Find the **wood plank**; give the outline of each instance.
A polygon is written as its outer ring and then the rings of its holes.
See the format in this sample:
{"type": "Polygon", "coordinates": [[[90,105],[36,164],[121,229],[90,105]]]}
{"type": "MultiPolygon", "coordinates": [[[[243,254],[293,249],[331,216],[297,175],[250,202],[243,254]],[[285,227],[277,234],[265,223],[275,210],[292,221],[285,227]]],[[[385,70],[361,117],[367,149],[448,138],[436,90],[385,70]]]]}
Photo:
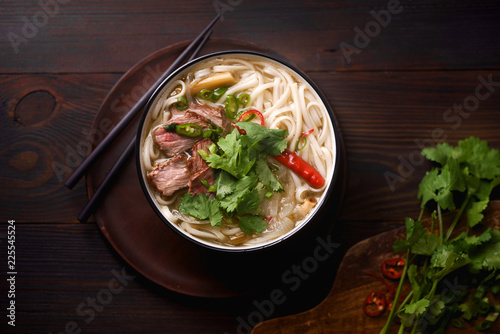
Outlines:
{"type": "MultiPolygon", "coordinates": [[[[423,1],[403,1],[387,21],[386,27],[378,26],[371,11],[379,12],[387,9],[389,1],[384,0],[372,1],[313,2],[309,1],[234,1],[235,6],[227,7],[223,21],[216,26],[214,37],[237,39],[259,44],[277,52],[307,71],[335,71],[432,69],[470,69],[499,68],[500,42],[496,24],[500,18],[499,4],[493,0],[477,1],[465,4],[459,1],[434,4],[423,1]],[[365,42],[358,36],[357,28],[364,32],[366,27],[374,29],[365,42]]],[[[48,11],[53,14],[44,16],[39,4],[27,0],[3,3],[5,15],[0,25],[0,46],[4,52],[0,53],[0,69],[1,73],[124,72],[140,59],[165,46],[194,38],[216,14],[213,2],[197,1],[170,3],[158,1],[139,2],[127,1],[117,3],[113,1],[68,2],[48,11]],[[34,21],[38,24],[30,31],[29,27],[34,21]]]]}
{"type": "Polygon", "coordinates": [[[489,141],[491,147],[500,148],[500,142],[498,138],[500,94],[498,88],[490,88],[494,91],[490,94],[482,84],[483,78],[500,82],[500,72],[467,71],[463,72],[405,72],[361,73],[356,75],[315,73],[310,76],[325,93],[338,117],[345,141],[348,157],[348,184],[342,220],[366,220],[389,221],[418,215],[420,203],[417,199],[418,183],[431,165],[419,155],[421,148],[445,141],[456,144],[458,140],[473,136],[489,141]],[[468,107],[471,111],[462,108],[463,114],[454,111],[454,107],[473,102],[479,103],[468,107]],[[475,98],[478,85],[480,94],[486,93],[483,101],[475,98]]]}
{"type": "MultiPolygon", "coordinates": [[[[342,220],[393,221],[416,215],[418,211],[417,190],[418,182],[428,168],[418,157],[419,147],[441,141],[446,135],[448,141],[453,142],[474,135],[489,141],[491,146],[500,148],[498,136],[500,95],[497,87],[489,87],[495,90],[472,111],[462,115],[446,111],[456,104],[473,101],[480,77],[496,82],[500,81],[500,71],[445,71],[441,72],[380,72],[309,73],[328,98],[339,120],[347,148],[348,160],[348,185],[342,220]],[[392,190],[386,178],[387,173],[400,177],[392,190]],[[442,134],[433,139],[432,131],[444,130],[442,134]]],[[[74,74],[69,75],[16,75],[0,77],[0,103],[4,120],[0,123],[0,139],[3,147],[0,153],[0,181],[3,189],[0,200],[5,204],[1,214],[5,218],[28,222],[61,222],[74,221],[87,201],[83,181],[71,192],[62,184],[79,161],[73,157],[83,151],[90,139],[84,133],[90,129],[99,105],[119,76],[110,74],[74,74]],[[15,106],[29,93],[43,90],[55,97],[54,111],[41,120],[34,116],[17,119],[15,106]],[[30,210],[26,210],[26,199],[30,202],[30,210]],[[60,168],[54,170],[53,163],[60,168]]],[[[489,92],[483,88],[479,92],[484,95],[489,92]]]]}
{"type": "MultiPolygon", "coordinates": [[[[0,183],[3,190],[0,197],[4,202],[1,214],[3,219],[15,219],[19,221],[59,222],[74,221],[86,202],[86,192],[83,180],[71,191],[62,184],[91,148],[92,140],[88,133],[100,104],[119,76],[111,74],[75,75],[59,75],[27,75],[1,76],[0,100],[2,120],[0,127],[0,140],[2,144],[0,151],[1,160],[4,167],[0,171],[0,183]],[[38,99],[52,99],[55,105],[38,105],[38,99]],[[26,210],[28,201],[30,210],[26,210]]],[[[110,130],[102,126],[103,133],[110,130]]]]}
{"type": "MultiPolygon", "coordinates": [[[[250,333],[245,328],[268,318],[307,310],[320,302],[332,286],[336,262],[340,261],[341,255],[340,251],[321,263],[315,271],[310,271],[307,278],[297,281],[297,276],[293,273],[294,282],[286,281],[254,295],[224,299],[196,298],[177,294],[157,286],[142,277],[119,258],[94,224],[17,224],[16,229],[16,331],[26,333],[63,333],[67,323],[72,323],[84,332],[114,333],[118,327],[120,333],[138,333],[147,328],[159,333],[250,333]],[[269,304],[271,292],[280,288],[284,293],[279,303],[269,304]],[[266,305],[268,311],[263,311],[256,305],[266,305]]],[[[0,244],[6,242],[6,225],[2,222],[0,226],[0,244]]],[[[7,291],[6,280],[0,280],[1,291],[7,291]]],[[[5,332],[7,325],[4,320],[0,325],[0,331],[5,332]]],[[[2,261],[0,268],[7,273],[6,262],[2,261]]],[[[297,265],[301,265],[304,259],[297,259],[297,265]]],[[[307,254],[312,255],[314,250],[310,249],[307,254]]],[[[263,274],[262,279],[270,279],[263,274]]]]}

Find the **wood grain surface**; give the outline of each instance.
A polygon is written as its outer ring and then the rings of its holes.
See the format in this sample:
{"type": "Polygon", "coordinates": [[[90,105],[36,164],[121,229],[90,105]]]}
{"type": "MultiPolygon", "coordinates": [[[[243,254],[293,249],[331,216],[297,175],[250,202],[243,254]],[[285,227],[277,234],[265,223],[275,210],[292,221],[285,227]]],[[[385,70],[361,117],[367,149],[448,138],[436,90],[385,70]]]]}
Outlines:
{"type": "Polygon", "coordinates": [[[452,143],[472,135],[488,140],[492,147],[500,148],[500,5],[494,0],[468,1],[381,0],[331,1],[267,1],[263,0],[165,1],[10,0],[1,2],[0,29],[0,218],[0,308],[0,333],[249,333],[255,325],[270,319],[306,312],[319,305],[330,292],[343,257],[351,247],[361,241],[401,227],[404,217],[418,215],[417,184],[429,166],[418,153],[422,147],[445,141],[452,143]],[[192,40],[217,14],[217,9],[225,9],[223,18],[214,29],[213,38],[249,43],[282,55],[308,74],[327,97],[338,119],[345,143],[347,161],[346,190],[340,216],[332,233],[320,237],[337,245],[334,252],[310,272],[300,275],[293,270],[308,264],[317,244],[304,245],[299,256],[289,259],[291,265],[275,276],[261,272],[260,281],[273,281],[268,285],[254,282],[255,294],[231,298],[198,298],[174,292],[155,284],[131,267],[113,247],[100,230],[94,217],[83,225],[76,219],[88,199],[86,181],[82,181],[71,191],[63,183],[99,138],[109,132],[111,124],[94,124],[98,110],[112,88],[131,67],[162,48],[192,40]],[[7,228],[9,220],[16,220],[16,328],[7,325],[7,228]],[[390,16],[382,16],[395,4],[390,16]],[[122,278],[122,285],[118,285],[116,275],[122,278]]]}

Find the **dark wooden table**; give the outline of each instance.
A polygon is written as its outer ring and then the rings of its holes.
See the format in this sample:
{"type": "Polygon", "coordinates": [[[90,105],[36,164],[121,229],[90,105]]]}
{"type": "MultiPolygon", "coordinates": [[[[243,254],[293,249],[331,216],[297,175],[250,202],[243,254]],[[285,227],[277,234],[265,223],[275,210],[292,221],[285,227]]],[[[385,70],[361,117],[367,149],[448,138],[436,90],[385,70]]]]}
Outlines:
{"type": "Polygon", "coordinates": [[[0,249],[2,253],[0,269],[0,333],[246,333],[258,322],[311,309],[323,300],[332,287],[338,267],[346,251],[357,242],[401,226],[404,217],[418,215],[417,185],[429,166],[418,154],[421,148],[445,141],[452,143],[472,135],[488,141],[492,147],[500,148],[500,4],[496,1],[274,1],[226,0],[204,1],[140,1],[25,0],[2,2],[0,21],[0,188],[0,249]],[[292,292],[281,282],[286,295],[269,305],[275,286],[266,287],[253,294],[228,298],[205,298],[185,295],[159,286],[137,272],[112,247],[93,218],[86,223],[79,223],[77,217],[89,198],[84,180],[71,191],[63,183],[87,153],[93,121],[106,95],[127,70],[159,49],[193,39],[219,11],[224,11],[223,19],[214,29],[213,39],[251,44],[280,54],[306,72],[326,95],[339,121],[347,156],[347,184],[341,212],[333,221],[332,240],[340,245],[333,255],[300,280],[292,292]],[[9,225],[15,225],[15,275],[8,267],[9,225]],[[8,325],[9,304],[15,300],[15,327],[8,325]]]}

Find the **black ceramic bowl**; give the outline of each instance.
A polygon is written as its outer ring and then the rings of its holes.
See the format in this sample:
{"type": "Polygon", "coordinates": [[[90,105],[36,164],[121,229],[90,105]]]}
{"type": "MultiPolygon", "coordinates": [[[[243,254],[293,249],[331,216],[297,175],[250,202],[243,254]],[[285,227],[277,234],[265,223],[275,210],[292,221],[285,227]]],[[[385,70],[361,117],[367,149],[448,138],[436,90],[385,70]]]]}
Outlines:
{"type": "Polygon", "coordinates": [[[339,136],[331,109],[326,99],[311,80],[299,70],[282,59],[257,52],[236,50],[212,53],[198,58],[182,66],[165,79],[149,100],[139,124],[136,143],[137,168],[141,185],[147,198],[153,209],[165,224],[183,237],[194,243],[210,249],[225,252],[248,252],[266,249],[283,244],[286,240],[300,238],[306,229],[317,223],[319,213],[327,209],[329,199],[332,193],[339,167],[339,136]],[[169,212],[164,207],[164,203],[160,203],[153,187],[146,176],[151,167],[151,163],[145,163],[144,155],[148,147],[153,145],[151,139],[147,139],[151,122],[158,114],[158,102],[163,94],[171,92],[178,84],[178,80],[184,77],[195,68],[200,68],[203,63],[226,57],[235,58],[251,61],[257,61],[269,63],[288,72],[294,80],[307,87],[326,111],[327,116],[322,119],[330,123],[328,127],[332,140],[329,149],[332,153],[330,169],[327,176],[323,192],[316,205],[302,221],[296,224],[292,230],[274,239],[261,243],[242,246],[225,245],[203,239],[186,232],[169,212]]]}

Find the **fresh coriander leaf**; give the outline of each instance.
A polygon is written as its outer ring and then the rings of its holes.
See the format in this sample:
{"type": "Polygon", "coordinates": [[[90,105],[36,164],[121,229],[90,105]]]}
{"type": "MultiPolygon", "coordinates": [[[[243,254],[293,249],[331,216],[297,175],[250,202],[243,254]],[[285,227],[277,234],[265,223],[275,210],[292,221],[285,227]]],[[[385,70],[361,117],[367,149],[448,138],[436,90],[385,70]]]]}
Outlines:
{"type": "Polygon", "coordinates": [[[500,183],[500,177],[495,177],[494,179],[490,181],[484,180],[480,180],[475,190],[477,190],[472,194],[480,200],[484,201],[485,200],[489,200],[491,193],[495,187],[497,187],[500,183]]]}
{"type": "Polygon", "coordinates": [[[240,215],[248,213],[258,213],[260,210],[260,200],[259,193],[258,189],[254,188],[247,192],[241,197],[239,202],[238,203],[236,210],[240,215]]]}
{"type": "Polygon", "coordinates": [[[468,205],[466,209],[467,220],[468,226],[472,228],[481,222],[484,216],[482,213],[487,206],[489,201],[488,200],[484,200],[482,201],[471,201],[468,205]]]}
{"type": "Polygon", "coordinates": [[[453,197],[452,190],[465,191],[465,181],[463,173],[460,168],[458,162],[454,159],[449,158],[445,165],[441,169],[437,168],[433,168],[430,172],[426,174],[419,185],[419,191],[417,197],[422,199],[422,208],[431,199],[435,200],[440,207],[445,210],[453,210],[456,208],[453,197]]]}
{"type": "Polygon", "coordinates": [[[239,217],[239,226],[240,228],[245,234],[250,235],[253,233],[260,233],[266,229],[267,227],[267,221],[264,220],[262,216],[254,215],[247,215],[239,217]]]}
{"type": "Polygon", "coordinates": [[[256,168],[257,174],[261,182],[269,189],[275,192],[285,191],[282,186],[278,181],[275,176],[270,169],[265,157],[258,160],[256,164],[256,168]]]}
{"type": "Polygon", "coordinates": [[[492,270],[496,270],[500,269],[500,230],[492,229],[490,233],[491,233],[491,239],[486,243],[472,251],[469,254],[472,261],[471,266],[471,271],[476,272],[482,269],[492,270]]]}
{"type": "Polygon", "coordinates": [[[404,308],[405,312],[409,314],[414,314],[416,315],[423,314],[427,309],[430,304],[430,300],[424,298],[417,301],[407,305],[404,308]]]}
{"type": "Polygon", "coordinates": [[[284,139],[286,135],[286,130],[274,129],[269,129],[259,124],[251,122],[239,122],[238,127],[246,131],[246,135],[242,135],[242,141],[246,144],[244,145],[258,154],[261,154],[275,156],[280,154],[287,147],[287,143],[284,139]]]}
{"type": "Polygon", "coordinates": [[[442,165],[446,164],[447,161],[450,156],[453,156],[453,153],[454,147],[447,143],[439,143],[434,147],[429,148],[425,148],[421,151],[422,155],[428,159],[428,160],[436,162],[442,165]]]}
{"type": "Polygon", "coordinates": [[[214,185],[216,188],[216,197],[218,198],[222,198],[228,195],[233,191],[231,186],[236,180],[232,175],[225,171],[220,171],[220,173],[218,174],[216,179],[214,185]]]}
{"type": "Polygon", "coordinates": [[[423,255],[430,255],[435,249],[439,241],[436,235],[432,234],[429,234],[420,221],[415,221],[408,217],[405,222],[407,234],[407,240],[396,240],[393,246],[394,253],[398,253],[409,248],[416,254],[423,255]]]}
{"type": "Polygon", "coordinates": [[[454,239],[450,241],[456,251],[459,252],[468,253],[472,249],[490,240],[492,236],[491,235],[491,228],[489,228],[479,235],[469,235],[465,232],[463,232],[458,236],[454,239]]]}
{"type": "Polygon", "coordinates": [[[426,172],[419,185],[419,190],[417,196],[418,199],[421,199],[421,206],[422,208],[431,200],[435,199],[436,195],[436,186],[434,185],[435,181],[438,176],[439,172],[439,168],[434,168],[430,171],[426,172]]]}
{"type": "Polygon", "coordinates": [[[223,216],[221,212],[218,204],[216,200],[207,196],[204,192],[199,195],[185,194],[181,199],[181,203],[179,207],[179,211],[184,214],[186,214],[198,219],[203,220],[209,219],[212,226],[217,226],[221,224],[223,216]]]}
{"type": "MultiPolygon", "coordinates": [[[[456,253],[453,249],[442,249],[442,253],[438,256],[440,258],[430,262],[437,267],[442,267],[442,269],[431,274],[430,277],[435,280],[440,280],[450,273],[472,262],[467,254],[460,254],[456,253]]],[[[444,245],[440,247],[440,251],[442,247],[447,247],[444,245]]]]}
{"type": "Polygon", "coordinates": [[[401,321],[401,324],[405,326],[406,328],[410,328],[413,324],[414,320],[415,320],[416,316],[415,314],[411,314],[404,312],[404,310],[398,313],[398,315],[401,321]]]}
{"type": "Polygon", "coordinates": [[[432,255],[434,251],[435,251],[439,244],[439,238],[437,235],[430,233],[424,233],[426,234],[421,234],[421,237],[414,242],[410,249],[414,254],[423,255],[432,255]]]}
{"type": "Polygon", "coordinates": [[[255,188],[258,182],[258,177],[254,174],[242,177],[231,185],[231,194],[227,196],[223,197],[218,196],[217,198],[219,199],[221,207],[228,212],[234,212],[238,208],[238,204],[255,188]]]}
{"type": "Polygon", "coordinates": [[[454,251],[454,246],[452,245],[440,245],[435,251],[432,255],[430,262],[432,267],[437,268],[445,268],[448,260],[451,256],[455,256],[456,254],[454,251]]]}
{"type": "Polygon", "coordinates": [[[488,143],[485,141],[481,141],[479,138],[471,137],[458,142],[458,145],[456,149],[460,154],[459,161],[464,162],[468,167],[471,173],[479,178],[492,179],[500,175],[500,151],[496,149],[490,149],[488,143]]]}
{"type": "MultiPolygon", "coordinates": [[[[468,167],[464,167],[463,170],[464,178],[468,194],[473,195],[477,193],[481,200],[484,195],[480,194],[479,193],[479,189],[482,188],[481,184],[483,181],[476,176],[470,174],[469,169],[468,167]]],[[[490,182],[484,182],[487,184],[490,182]]],[[[489,198],[489,193],[488,196],[489,198]]]]}
{"type": "Polygon", "coordinates": [[[477,301],[476,301],[471,298],[466,301],[458,306],[458,308],[462,313],[462,318],[467,321],[469,321],[476,317],[478,313],[478,309],[479,310],[477,301]]]}
{"type": "MultiPolygon", "coordinates": [[[[442,300],[440,296],[434,296],[431,301],[426,311],[426,314],[430,315],[434,318],[430,321],[432,321],[432,324],[436,324],[438,319],[443,315],[446,305],[444,301],[442,300]]],[[[426,318],[425,314],[424,316],[424,320],[426,318]]]]}
{"type": "Polygon", "coordinates": [[[217,169],[221,169],[231,174],[237,178],[240,178],[246,175],[254,165],[256,159],[250,159],[248,154],[244,150],[240,135],[238,131],[234,130],[224,138],[219,139],[218,144],[222,152],[222,155],[215,153],[210,154],[206,159],[206,160],[210,167],[217,169]]]}

